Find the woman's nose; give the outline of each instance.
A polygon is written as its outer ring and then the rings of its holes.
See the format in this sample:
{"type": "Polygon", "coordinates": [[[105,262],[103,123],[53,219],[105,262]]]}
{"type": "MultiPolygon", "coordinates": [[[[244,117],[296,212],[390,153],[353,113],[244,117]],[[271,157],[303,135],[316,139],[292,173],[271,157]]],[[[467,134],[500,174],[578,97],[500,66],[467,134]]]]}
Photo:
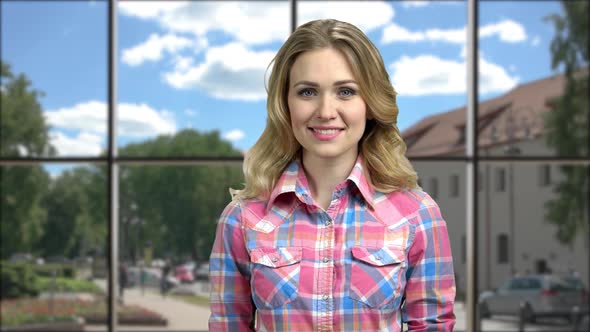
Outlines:
{"type": "Polygon", "coordinates": [[[330,99],[332,98],[325,96],[327,97],[321,98],[321,102],[318,106],[317,114],[318,118],[323,119],[331,119],[336,117],[337,113],[337,107],[335,102],[330,99]]]}

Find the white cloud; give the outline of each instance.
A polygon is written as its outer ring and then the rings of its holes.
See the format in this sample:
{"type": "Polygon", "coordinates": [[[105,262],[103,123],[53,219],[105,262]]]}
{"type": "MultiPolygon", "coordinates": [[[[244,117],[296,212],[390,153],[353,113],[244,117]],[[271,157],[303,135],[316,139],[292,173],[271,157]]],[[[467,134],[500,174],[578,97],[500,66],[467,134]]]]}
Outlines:
{"type": "Polygon", "coordinates": [[[89,102],[80,103],[70,107],[67,107],[54,110],[49,110],[44,113],[50,126],[67,129],[72,129],[101,134],[106,134],[107,105],[103,102],[97,101],[87,101],[89,102]]]}
{"type": "MultiPolygon", "coordinates": [[[[383,31],[381,42],[385,44],[396,42],[411,42],[438,41],[456,44],[466,44],[466,28],[452,29],[428,29],[424,31],[411,31],[394,23],[390,23],[383,31]]],[[[500,22],[486,25],[480,27],[479,34],[480,38],[484,38],[496,36],[503,42],[513,43],[525,41],[527,37],[524,27],[520,23],[510,20],[504,20],[500,22]]]]}
{"type": "Polygon", "coordinates": [[[235,129],[228,132],[223,135],[223,138],[233,142],[243,139],[245,136],[245,135],[244,131],[237,129],[235,129]]]}
{"type": "MultiPolygon", "coordinates": [[[[118,114],[119,120],[117,124],[118,135],[132,137],[139,137],[163,134],[169,134],[176,131],[176,125],[172,113],[166,110],[158,111],[145,104],[138,104],[120,103],[118,109],[118,114]]],[[[97,134],[102,136],[106,134],[107,122],[107,107],[106,103],[98,101],[89,101],[69,107],[46,111],[45,115],[50,126],[56,128],[75,130],[90,133],[97,134]]]]}
{"type": "Polygon", "coordinates": [[[146,61],[159,61],[162,57],[164,51],[174,54],[181,50],[194,45],[192,41],[186,38],[177,36],[172,34],[168,34],[164,36],[160,36],[156,34],[151,34],[148,40],[143,43],[128,49],[123,50],[123,62],[131,66],[137,66],[146,61]]]}
{"type": "Polygon", "coordinates": [[[120,136],[136,137],[154,136],[164,134],[172,134],[176,132],[176,125],[173,113],[167,110],[158,111],[149,106],[144,103],[138,104],[120,103],[118,111],[118,132],[120,136]]]}
{"type": "Polygon", "coordinates": [[[51,143],[57,150],[58,156],[79,156],[98,155],[101,153],[102,149],[103,136],[94,134],[93,133],[83,132],[79,133],[76,137],[69,137],[61,131],[50,131],[50,139],[51,143]]]}
{"type": "Polygon", "coordinates": [[[531,45],[536,47],[537,46],[540,44],[541,40],[539,36],[535,36],[531,41],[531,45]]]}
{"type": "Polygon", "coordinates": [[[465,28],[459,29],[430,29],[423,31],[411,31],[394,23],[390,23],[383,31],[381,42],[385,44],[396,42],[412,42],[435,41],[439,41],[456,44],[465,44],[466,40],[466,32],[465,28]]]}
{"type": "MultiPolygon", "coordinates": [[[[393,74],[391,78],[394,86],[400,95],[413,96],[428,95],[437,94],[441,95],[450,94],[462,94],[466,92],[466,65],[464,61],[459,62],[451,60],[445,60],[433,55],[421,55],[413,58],[405,56],[388,66],[393,74]]],[[[503,68],[495,64],[488,62],[484,58],[480,58],[480,92],[484,94],[492,92],[503,92],[512,88],[518,84],[519,78],[510,76],[503,68]]]]}
{"type": "Polygon", "coordinates": [[[500,38],[501,41],[511,43],[521,42],[527,39],[526,31],[523,26],[519,23],[512,20],[506,19],[498,23],[490,24],[480,27],[479,32],[480,38],[496,35],[500,38]]]}
{"type": "Polygon", "coordinates": [[[378,1],[363,1],[318,2],[310,1],[299,7],[298,17],[298,22],[300,25],[309,21],[319,19],[331,18],[351,23],[358,27],[366,33],[382,26],[386,24],[392,20],[395,13],[393,7],[386,2],[378,1]]]}
{"type": "Polygon", "coordinates": [[[388,24],[388,26],[384,28],[381,41],[382,43],[403,42],[413,42],[424,41],[426,37],[423,32],[413,32],[409,30],[394,23],[388,24]]]}
{"type": "Polygon", "coordinates": [[[176,33],[187,33],[202,37],[208,32],[216,30],[225,32],[244,44],[259,44],[285,40],[289,33],[289,11],[288,2],[198,2],[170,2],[134,1],[121,4],[121,14],[135,17],[154,20],[166,30],[176,33]]]}
{"type": "MultiPolygon", "coordinates": [[[[101,151],[101,147],[106,136],[107,120],[107,104],[99,101],[88,101],[69,107],[46,111],[44,114],[51,129],[52,142],[58,151],[59,155],[96,155],[101,151]],[[68,136],[64,131],[66,130],[74,131],[78,133],[76,137],[68,136]]],[[[118,108],[118,116],[117,129],[119,137],[150,137],[162,134],[172,134],[176,132],[176,125],[173,113],[167,110],[158,111],[145,104],[119,103],[118,108]]]]}
{"type": "Polygon", "coordinates": [[[198,88],[204,90],[213,96],[222,99],[247,100],[252,101],[266,99],[266,92],[264,88],[264,74],[267,67],[276,52],[272,51],[249,51],[244,44],[236,43],[230,43],[223,46],[210,48],[206,53],[204,62],[190,68],[178,69],[164,74],[165,81],[173,87],[180,89],[198,88]]]}

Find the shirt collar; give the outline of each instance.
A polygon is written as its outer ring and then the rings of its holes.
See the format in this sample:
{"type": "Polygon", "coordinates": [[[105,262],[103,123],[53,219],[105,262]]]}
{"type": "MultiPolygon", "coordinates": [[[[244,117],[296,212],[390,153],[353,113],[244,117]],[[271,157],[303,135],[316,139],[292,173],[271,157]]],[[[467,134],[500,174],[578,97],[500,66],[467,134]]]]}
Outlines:
{"type": "MultiPolygon", "coordinates": [[[[299,200],[306,204],[311,205],[313,201],[306,176],[300,160],[296,159],[289,164],[283,172],[273,190],[270,196],[267,207],[269,210],[273,205],[278,196],[288,193],[294,193],[299,200]]],[[[359,154],[351,172],[347,179],[355,185],[365,200],[374,208],[374,203],[375,191],[371,185],[368,177],[363,167],[362,156],[359,154]]]]}

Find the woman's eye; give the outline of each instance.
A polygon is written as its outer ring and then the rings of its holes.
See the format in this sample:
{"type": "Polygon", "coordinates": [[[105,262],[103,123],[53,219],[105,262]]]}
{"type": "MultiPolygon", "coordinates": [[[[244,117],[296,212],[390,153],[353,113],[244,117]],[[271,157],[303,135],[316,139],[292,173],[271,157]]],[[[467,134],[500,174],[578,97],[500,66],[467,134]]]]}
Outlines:
{"type": "Polygon", "coordinates": [[[347,88],[348,89],[343,89],[339,92],[341,96],[345,97],[349,97],[354,95],[355,93],[355,91],[347,88]]]}
{"type": "Polygon", "coordinates": [[[304,89],[300,90],[298,94],[301,96],[306,97],[310,97],[314,95],[314,91],[311,89],[305,88],[307,89],[304,89]]]}

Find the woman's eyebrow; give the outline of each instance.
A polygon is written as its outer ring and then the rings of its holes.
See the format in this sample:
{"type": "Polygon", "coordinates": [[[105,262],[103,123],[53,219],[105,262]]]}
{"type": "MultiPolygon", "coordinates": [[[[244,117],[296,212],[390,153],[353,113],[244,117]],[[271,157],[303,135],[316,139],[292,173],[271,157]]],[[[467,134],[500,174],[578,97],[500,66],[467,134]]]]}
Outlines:
{"type": "MultiPolygon", "coordinates": [[[[303,80],[301,81],[299,81],[292,86],[295,87],[299,85],[311,86],[314,87],[319,87],[319,83],[303,80]]],[[[334,82],[333,86],[338,86],[350,83],[356,84],[358,83],[354,80],[350,79],[348,80],[343,80],[334,82]]]]}

